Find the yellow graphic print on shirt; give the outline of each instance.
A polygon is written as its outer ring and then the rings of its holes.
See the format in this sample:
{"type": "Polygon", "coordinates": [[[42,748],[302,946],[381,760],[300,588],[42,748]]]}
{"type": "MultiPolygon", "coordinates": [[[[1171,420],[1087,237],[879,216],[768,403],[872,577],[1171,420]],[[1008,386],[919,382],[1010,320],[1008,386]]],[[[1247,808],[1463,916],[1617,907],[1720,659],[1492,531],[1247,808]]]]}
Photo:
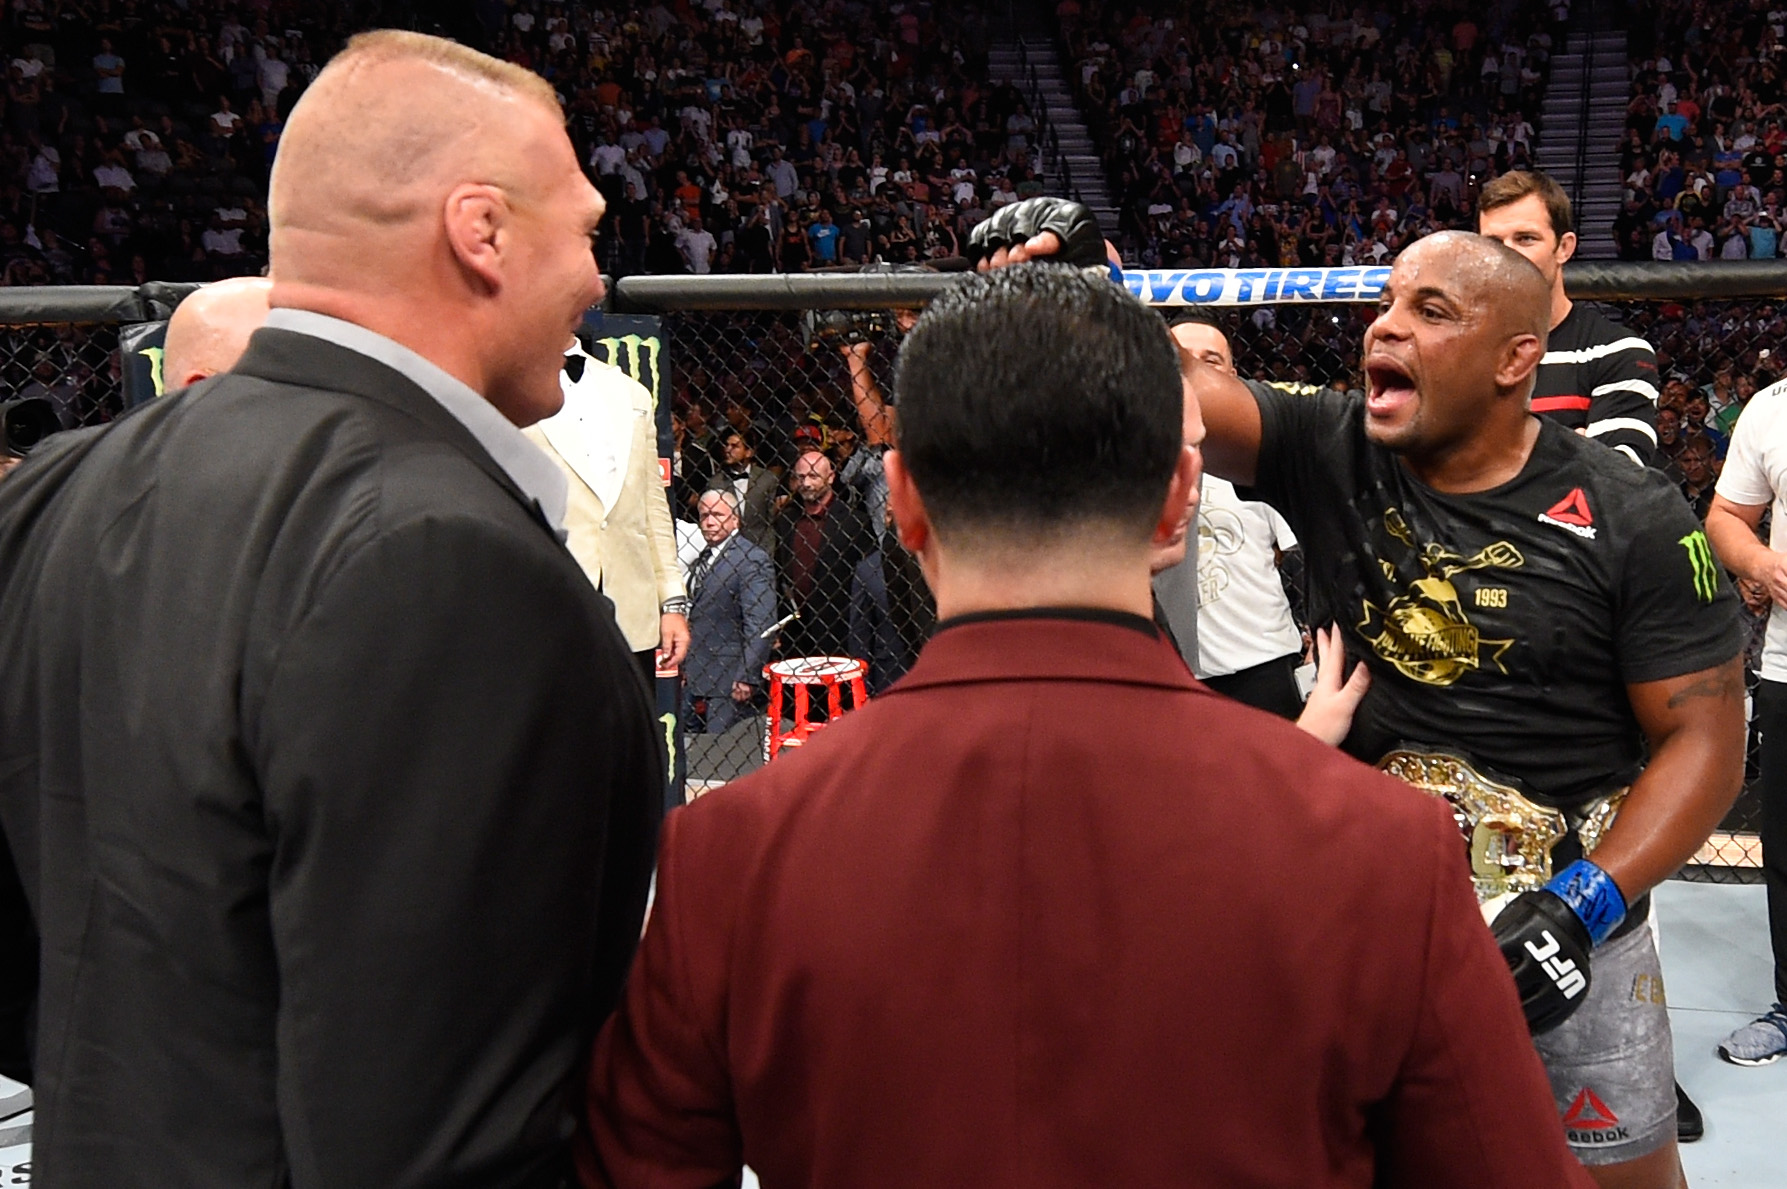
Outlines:
{"type": "MultiPolygon", "coordinates": [[[[1467,559],[1436,544],[1417,545],[1399,510],[1387,509],[1384,521],[1387,532],[1409,546],[1424,576],[1409,581],[1405,593],[1391,600],[1388,608],[1380,608],[1366,599],[1358,629],[1376,653],[1407,677],[1426,684],[1448,686],[1488,663],[1505,674],[1502,658],[1515,641],[1511,639],[1484,639],[1468,618],[1451,577],[1462,572],[1487,569],[1513,569],[1524,565],[1524,556],[1509,541],[1497,541],[1467,559]]],[[[1379,557],[1379,564],[1387,578],[1399,578],[1395,566],[1379,557]]]]}

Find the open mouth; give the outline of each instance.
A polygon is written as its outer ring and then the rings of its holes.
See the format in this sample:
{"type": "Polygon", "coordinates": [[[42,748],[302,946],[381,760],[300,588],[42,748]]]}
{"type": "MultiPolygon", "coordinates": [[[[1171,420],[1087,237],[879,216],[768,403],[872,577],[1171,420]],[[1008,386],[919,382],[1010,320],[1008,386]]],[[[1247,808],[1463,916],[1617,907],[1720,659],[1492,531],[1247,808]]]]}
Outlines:
{"type": "Polygon", "coordinates": [[[1368,415],[1376,417],[1390,416],[1419,399],[1413,378],[1407,370],[1388,356],[1378,356],[1366,361],[1367,396],[1366,405],[1368,415]]]}

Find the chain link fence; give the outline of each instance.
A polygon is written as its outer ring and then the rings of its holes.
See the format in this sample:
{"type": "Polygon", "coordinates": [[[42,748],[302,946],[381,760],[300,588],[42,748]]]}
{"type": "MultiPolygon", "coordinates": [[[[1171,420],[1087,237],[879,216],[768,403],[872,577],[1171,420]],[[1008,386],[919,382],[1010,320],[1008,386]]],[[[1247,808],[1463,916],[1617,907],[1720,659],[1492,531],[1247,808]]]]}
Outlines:
{"type": "Polygon", "coordinates": [[[108,422],[123,411],[117,325],[64,323],[0,327],[0,401],[7,405],[8,438],[19,436],[27,446],[45,429],[71,429],[108,422]],[[44,402],[34,408],[22,408],[18,402],[44,402]]]}
{"type": "MultiPolygon", "coordinates": [[[[696,594],[693,647],[682,670],[681,745],[690,797],[749,772],[886,688],[908,668],[935,623],[934,607],[917,566],[889,530],[880,460],[892,430],[892,369],[905,318],[890,310],[669,310],[662,321],[677,448],[670,488],[680,563],[696,594]],[[735,514],[739,533],[721,549],[709,550],[708,536],[725,537],[735,514]]],[[[1787,305],[1770,299],[1610,302],[1597,307],[1652,341],[1666,382],[1665,451],[1677,449],[1683,423],[1711,419],[1716,440],[1720,415],[1786,373],[1787,305]]],[[[39,324],[0,327],[0,400],[46,398],[63,428],[108,421],[123,409],[115,324],[39,324]]],[[[1244,377],[1354,388],[1368,307],[1355,303],[1294,302],[1220,311],[1244,377]]],[[[1751,730],[1745,791],[1686,876],[1714,880],[1754,878],[1759,866],[1756,732],[1751,730]]],[[[1749,677],[1754,687],[1766,616],[1745,612],[1750,630],[1749,677]]],[[[1294,556],[1290,565],[1293,608],[1300,606],[1294,556]]]]}

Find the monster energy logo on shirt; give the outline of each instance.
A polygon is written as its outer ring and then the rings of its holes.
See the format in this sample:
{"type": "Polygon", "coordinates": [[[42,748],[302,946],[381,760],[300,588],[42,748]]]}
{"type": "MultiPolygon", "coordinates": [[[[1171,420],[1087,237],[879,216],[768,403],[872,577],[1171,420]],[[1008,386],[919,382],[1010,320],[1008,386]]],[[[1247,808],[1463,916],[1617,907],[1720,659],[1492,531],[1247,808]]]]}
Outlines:
{"type": "Polygon", "coordinates": [[[1712,603],[1716,596],[1718,579],[1716,562],[1708,541],[1703,531],[1697,530],[1679,539],[1678,543],[1686,549],[1692,570],[1695,593],[1701,602],[1712,603]]]}

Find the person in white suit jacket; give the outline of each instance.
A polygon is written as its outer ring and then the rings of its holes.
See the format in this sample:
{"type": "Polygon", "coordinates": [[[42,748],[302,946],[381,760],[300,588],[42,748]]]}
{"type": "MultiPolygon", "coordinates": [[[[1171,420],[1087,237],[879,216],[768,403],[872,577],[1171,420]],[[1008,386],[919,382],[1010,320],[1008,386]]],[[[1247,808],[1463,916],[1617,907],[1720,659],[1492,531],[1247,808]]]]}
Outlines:
{"type": "Polygon", "coordinates": [[[587,354],[581,343],[572,343],[560,381],[566,402],[560,412],[524,431],[558,463],[568,476],[567,546],[592,582],[614,605],[616,622],[650,682],[659,661],[668,668],[682,664],[689,646],[688,598],[677,560],[675,536],[658,460],[653,399],[648,389],[622,371],[587,354]]]}

